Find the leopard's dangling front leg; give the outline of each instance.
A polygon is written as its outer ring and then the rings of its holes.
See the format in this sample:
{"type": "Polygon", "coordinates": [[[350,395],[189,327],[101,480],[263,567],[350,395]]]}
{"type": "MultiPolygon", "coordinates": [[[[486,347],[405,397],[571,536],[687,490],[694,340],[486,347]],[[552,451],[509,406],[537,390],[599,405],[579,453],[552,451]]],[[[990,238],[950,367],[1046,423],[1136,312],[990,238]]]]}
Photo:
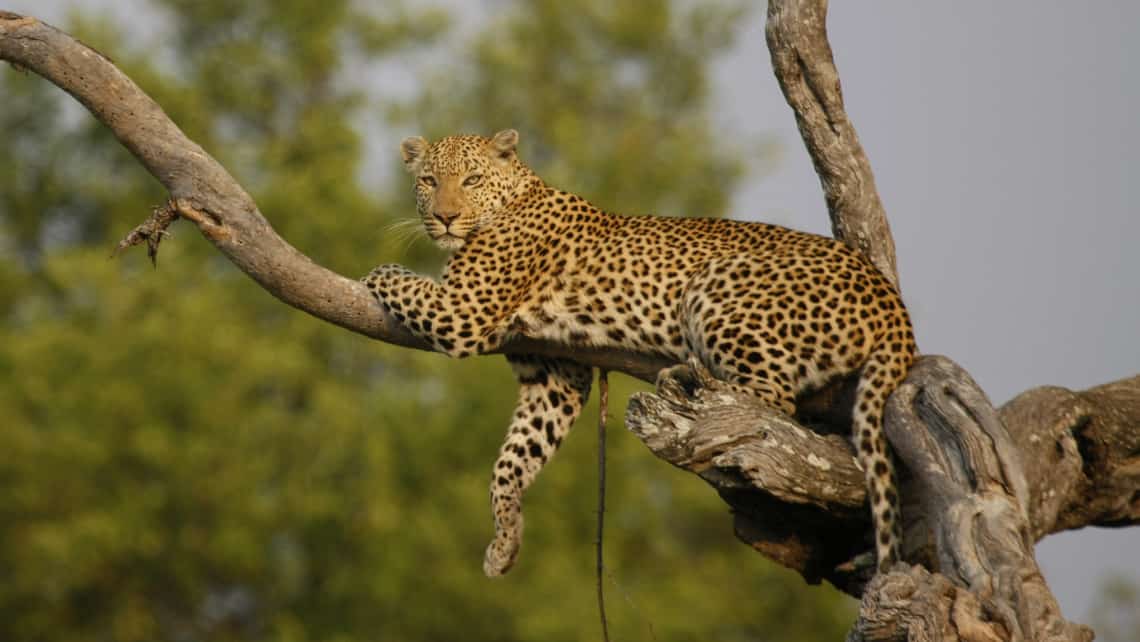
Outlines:
{"type": "Polygon", "coordinates": [[[486,575],[493,577],[506,573],[515,561],[522,540],[523,520],[521,509],[522,495],[561,443],[588,398],[592,376],[592,368],[565,360],[513,355],[507,357],[520,383],[518,402],[506,438],[494,467],[491,484],[491,502],[495,526],[495,537],[486,550],[484,568],[486,575]]]}

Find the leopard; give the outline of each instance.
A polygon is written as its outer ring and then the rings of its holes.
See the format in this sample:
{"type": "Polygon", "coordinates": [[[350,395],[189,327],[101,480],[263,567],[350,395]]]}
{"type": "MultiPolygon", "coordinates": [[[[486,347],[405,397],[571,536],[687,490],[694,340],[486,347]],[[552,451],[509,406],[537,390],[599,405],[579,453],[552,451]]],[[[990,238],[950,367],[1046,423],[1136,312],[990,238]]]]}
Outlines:
{"type": "MultiPolygon", "coordinates": [[[[718,380],[792,416],[798,396],[842,377],[856,378],[851,430],[856,459],[864,473],[874,535],[872,570],[883,572],[900,559],[900,505],[892,458],[882,427],[886,399],[906,375],[916,355],[914,332],[898,289],[862,253],[835,239],[766,223],[714,218],[621,215],[600,209],[578,195],[552,187],[519,158],[517,130],[506,129],[492,136],[450,135],[432,143],[415,135],[399,145],[404,166],[412,176],[422,231],[449,254],[441,276],[433,279],[392,263],[376,267],[362,280],[386,313],[435,351],[457,358],[493,353],[519,336],[574,348],[617,349],[662,357],[668,362],[698,364],[718,380]]],[[[489,492],[495,533],[485,552],[483,569],[487,576],[501,576],[515,564],[523,537],[522,496],[558,449],[591,393],[592,367],[571,358],[506,353],[519,387],[517,403],[493,469],[489,492]]]]}

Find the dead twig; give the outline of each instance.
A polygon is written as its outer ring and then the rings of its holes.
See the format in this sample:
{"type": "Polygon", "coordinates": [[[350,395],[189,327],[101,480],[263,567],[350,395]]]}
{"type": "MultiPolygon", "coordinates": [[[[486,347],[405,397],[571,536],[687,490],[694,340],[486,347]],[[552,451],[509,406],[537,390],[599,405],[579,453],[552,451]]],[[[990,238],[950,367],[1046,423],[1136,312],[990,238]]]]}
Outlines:
{"type": "Polygon", "coordinates": [[[147,246],[147,253],[153,266],[157,266],[157,256],[160,243],[168,235],[167,228],[180,217],[173,200],[169,200],[162,205],[153,208],[150,216],[132,230],[117,244],[112,253],[111,258],[116,257],[126,249],[145,242],[147,246]]]}

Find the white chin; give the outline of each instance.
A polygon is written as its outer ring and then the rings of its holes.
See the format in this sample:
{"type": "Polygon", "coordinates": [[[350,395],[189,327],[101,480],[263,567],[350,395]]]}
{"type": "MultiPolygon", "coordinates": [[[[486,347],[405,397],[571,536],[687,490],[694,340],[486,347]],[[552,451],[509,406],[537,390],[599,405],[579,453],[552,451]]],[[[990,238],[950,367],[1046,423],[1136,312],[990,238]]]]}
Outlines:
{"type": "Polygon", "coordinates": [[[436,244],[443,249],[449,251],[455,251],[462,247],[465,243],[465,239],[448,234],[442,236],[434,239],[436,244]]]}

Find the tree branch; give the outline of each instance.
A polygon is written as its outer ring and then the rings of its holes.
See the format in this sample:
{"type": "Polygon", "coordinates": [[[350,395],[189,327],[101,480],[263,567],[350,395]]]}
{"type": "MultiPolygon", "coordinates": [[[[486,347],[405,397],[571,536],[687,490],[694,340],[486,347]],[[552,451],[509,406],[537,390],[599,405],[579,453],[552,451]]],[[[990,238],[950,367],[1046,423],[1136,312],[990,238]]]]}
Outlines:
{"type": "MultiPolygon", "coordinates": [[[[1064,620],[1035,563],[1032,543],[1053,530],[1092,524],[1124,525],[1137,523],[1140,432],[1140,377],[1118,382],[1080,394],[1049,387],[1028,392],[998,414],[968,374],[944,357],[923,357],[893,397],[885,423],[888,435],[904,465],[900,480],[906,560],[926,565],[879,575],[867,586],[868,528],[862,513],[862,480],[847,449],[821,435],[809,436],[794,422],[731,392],[695,368],[675,368],[661,373],[657,395],[641,395],[631,403],[626,423],[661,457],[702,476],[733,507],[737,536],[813,581],[827,579],[848,592],[865,595],[860,617],[851,639],[1091,639],[1091,630],[1064,620]]],[[[770,0],[767,36],[775,71],[821,180],[836,236],[859,249],[897,283],[893,241],[866,157],[845,112],[825,27],[826,0],[770,0]]],[[[849,400],[851,394],[832,391],[823,398],[849,400]]],[[[806,422],[804,403],[797,418],[806,422]]]]}
{"type": "Polygon", "coordinates": [[[660,458],[696,474],[713,486],[733,510],[736,535],[761,553],[802,574],[812,584],[824,578],[850,594],[858,595],[871,573],[873,562],[863,474],[845,437],[810,431],[786,416],[759,403],[754,396],[742,393],[712,378],[700,365],[694,364],[665,369],[658,377],[656,394],[637,393],[630,399],[625,418],[626,425],[660,458]],[[864,564],[853,562],[862,553],[864,564]]]}
{"type": "Polygon", "coordinates": [[[844,108],[839,78],[826,32],[827,0],[773,0],[769,2],[766,35],[774,72],[787,101],[794,111],[798,127],[821,182],[831,221],[834,236],[863,253],[897,288],[899,284],[894,244],[885,212],[877,191],[870,164],[844,108]]]}
{"type": "MultiPolygon", "coordinates": [[[[971,595],[967,609],[961,601],[963,591],[945,592],[937,581],[920,584],[920,591],[937,590],[954,623],[959,630],[988,631],[979,637],[1020,640],[1092,640],[1091,629],[1065,621],[1036,563],[1029,519],[1029,490],[1020,449],[982,391],[963,369],[944,357],[926,357],[912,368],[905,382],[891,396],[885,413],[887,434],[898,457],[908,465],[912,483],[903,492],[912,494],[922,528],[906,529],[913,547],[929,535],[929,567],[971,595]]],[[[896,572],[875,579],[864,595],[864,612],[874,613],[885,610],[917,616],[930,613],[931,603],[898,600],[896,572]]],[[[1052,492],[1052,478],[1034,480],[1039,494],[1052,492]]],[[[934,621],[934,629],[920,635],[909,632],[908,637],[934,637],[944,624],[934,621]]],[[[883,639],[868,632],[865,639],[883,639]]]]}
{"type": "Polygon", "coordinates": [[[1017,444],[1027,477],[1031,482],[1028,509],[1034,538],[1039,539],[1049,533],[1091,525],[1117,527],[1140,524],[1140,375],[1078,392],[1052,386],[1040,387],[1022,393],[1001,408],[1001,417],[1017,444]]]}
{"type": "Polygon", "coordinates": [[[1085,629],[1064,622],[1035,564],[1032,544],[1052,532],[1089,525],[1134,525],[1140,523],[1140,376],[1077,393],[1051,386],[1028,391],[994,412],[984,394],[965,372],[945,357],[923,356],[891,400],[886,421],[890,440],[909,468],[901,473],[905,557],[939,572],[909,570],[879,577],[868,587],[871,544],[862,475],[845,438],[815,432],[716,381],[695,366],[680,366],[661,372],[657,394],[636,394],[627,409],[626,424],[657,456],[706,480],[733,509],[735,532],[744,542],[814,582],[826,580],[852,595],[874,596],[859,628],[871,639],[886,639],[870,632],[889,618],[905,629],[926,622],[948,623],[919,610],[938,604],[959,628],[999,621],[1005,631],[1019,630],[1026,639],[1047,639],[1046,630],[1064,631],[1064,639],[1085,639],[1085,629]]]}
{"type": "MultiPolygon", "coordinates": [[[[359,280],[344,277],[319,265],[281,238],[258,209],[252,198],[218,162],[183,133],[150,97],[104,56],[65,33],[36,19],[0,10],[0,58],[40,75],[76,98],[110,131],[170,193],[176,212],[194,222],[202,233],[235,265],[281,301],[321,319],[372,338],[410,348],[430,350],[429,346],[413,336],[380,307],[359,280]]],[[[622,351],[574,348],[528,339],[517,339],[504,346],[500,352],[569,357],[581,363],[623,372],[648,381],[671,362],[661,356],[622,351]]]]}

